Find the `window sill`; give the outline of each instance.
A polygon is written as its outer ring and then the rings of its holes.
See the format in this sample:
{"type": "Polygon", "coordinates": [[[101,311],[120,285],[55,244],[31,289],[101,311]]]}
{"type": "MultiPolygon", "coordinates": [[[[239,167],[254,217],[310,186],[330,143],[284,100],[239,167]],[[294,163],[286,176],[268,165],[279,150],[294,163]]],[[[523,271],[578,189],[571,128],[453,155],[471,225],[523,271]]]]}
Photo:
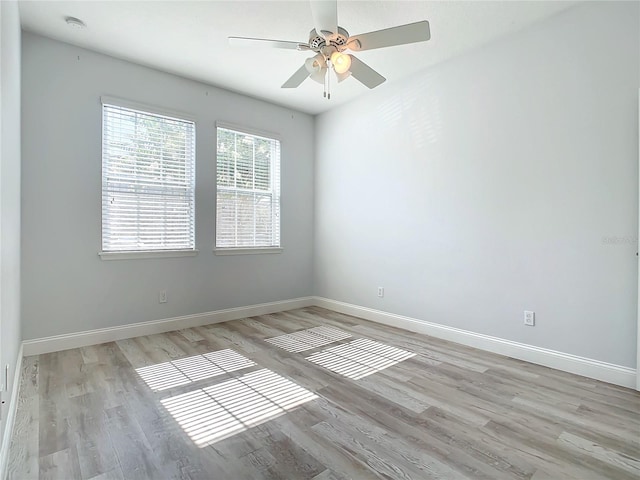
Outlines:
{"type": "Polygon", "coordinates": [[[283,247],[254,247],[252,248],[214,248],[213,251],[215,255],[220,255],[224,256],[231,255],[244,255],[267,254],[278,254],[283,252],[283,247]]]}
{"type": "Polygon", "coordinates": [[[195,250],[165,250],[137,251],[99,252],[98,254],[102,260],[148,259],[153,258],[163,258],[178,257],[195,256],[198,254],[198,250],[194,249],[195,250]]]}

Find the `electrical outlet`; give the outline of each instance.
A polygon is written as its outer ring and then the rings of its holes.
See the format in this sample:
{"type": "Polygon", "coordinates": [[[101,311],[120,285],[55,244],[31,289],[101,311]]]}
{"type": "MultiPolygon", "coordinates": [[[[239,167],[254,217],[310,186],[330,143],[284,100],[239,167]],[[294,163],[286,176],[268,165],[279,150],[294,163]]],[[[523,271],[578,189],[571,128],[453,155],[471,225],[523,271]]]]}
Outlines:
{"type": "Polygon", "coordinates": [[[524,324],[528,326],[535,326],[535,312],[531,311],[524,311],[524,324]]]}
{"type": "Polygon", "coordinates": [[[378,297],[384,297],[384,287],[378,287],[377,294],[378,297]]]}
{"type": "Polygon", "coordinates": [[[159,303],[167,303],[167,291],[165,290],[161,290],[159,293],[159,303]]]}

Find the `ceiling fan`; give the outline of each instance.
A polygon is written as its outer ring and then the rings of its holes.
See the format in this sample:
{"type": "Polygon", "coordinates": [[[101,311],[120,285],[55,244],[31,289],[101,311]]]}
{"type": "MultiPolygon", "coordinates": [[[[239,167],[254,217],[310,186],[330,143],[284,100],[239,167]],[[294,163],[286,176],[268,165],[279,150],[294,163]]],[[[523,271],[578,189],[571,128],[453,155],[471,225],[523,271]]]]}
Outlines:
{"type": "Polygon", "coordinates": [[[385,81],[384,77],[353,55],[345,52],[348,50],[356,52],[430,40],[429,21],[421,21],[353,36],[337,24],[337,0],[310,0],[311,7],[315,28],[311,30],[308,43],[241,37],[229,37],[230,46],[253,46],[315,52],[282,86],[282,88],[297,88],[307,77],[325,85],[325,97],[330,98],[329,86],[330,78],[327,72],[332,69],[335,73],[339,83],[351,75],[371,90],[385,81]]]}

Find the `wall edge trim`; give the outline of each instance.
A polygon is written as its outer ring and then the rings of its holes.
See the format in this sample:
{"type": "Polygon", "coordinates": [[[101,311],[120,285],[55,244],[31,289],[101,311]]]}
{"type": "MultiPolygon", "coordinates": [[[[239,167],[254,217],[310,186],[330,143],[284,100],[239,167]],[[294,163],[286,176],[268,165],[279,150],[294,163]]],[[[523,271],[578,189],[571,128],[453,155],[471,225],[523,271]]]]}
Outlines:
{"type": "Polygon", "coordinates": [[[617,385],[634,389],[636,388],[636,369],[526,344],[426,321],[321,297],[314,297],[314,305],[338,312],[354,316],[375,322],[450,341],[493,353],[514,358],[536,364],[579,375],[617,385]]]}
{"type": "Polygon", "coordinates": [[[313,305],[313,297],[299,297],[299,298],[207,312],[113,327],[85,331],[27,340],[23,341],[24,356],[30,356],[54,352],[142,336],[168,332],[181,329],[218,323],[259,315],[306,307],[313,305]]]}
{"type": "Polygon", "coordinates": [[[18,352],[14,374],[14,379],[12,387],[11,398],[8,410],[7,415],[4,433],[2,439],[2,445],[0,449],[0,479],[6,479],[9,453],[18,404],[18,399],[22,374],[23,346],[21,343],[18,352]]]}
{"type": "MultiPolygon", "coordinates": [[[[317,296],[311,296],[234,308],[139,323],[22,341],[21,357],[48,353],[124,339],[235,320],[248,317],[313,306],[325,308],[341,313],[356,316],[363,319],[454,342],[475,348],[617,385],[634,389],[636,385],[636,369],[491,336],[427,321],[317,296]]],[[[13,391],[12,401],[17,392],[13,391]]]]}

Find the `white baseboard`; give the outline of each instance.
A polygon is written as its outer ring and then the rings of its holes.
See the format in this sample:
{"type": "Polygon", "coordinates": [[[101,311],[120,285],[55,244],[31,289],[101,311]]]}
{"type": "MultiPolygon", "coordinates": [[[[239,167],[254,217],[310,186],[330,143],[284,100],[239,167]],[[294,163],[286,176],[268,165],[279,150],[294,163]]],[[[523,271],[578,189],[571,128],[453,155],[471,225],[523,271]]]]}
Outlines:
{"type": "Polygon", "coordinates": [[[320,297],[314,297],[314,305],[375,322],[451,341],[483,350],[599,380],[609,383],[635,389],[636,385],[636,370],[631,368],[525,344],[425,321],[320,297]]]}
{"type": "Polygon", "coordinates": [[[168,332],[180,329],[200,326],[294,309],[313,305],[313,297],[302,297],[300,298],[221,310],[203,313],[113,327],[23,341],[23,355],[28,356],[49,353],[146,335],[168,332]]]}
{"type": "Polygon", "coordinates": [[[483,350],[630,388],[636,388],[636,373],[635,369],[525,344],[386,312],[320,297],[301,297],[301,298],[222,310],[159,320],[24,341],[22,345],[23,355],[27,356],[47,353],[124,339],[228,321],[254,316],[306,307],[314,305],[379,323],[451,341],[483,350]]]}
{"type": "Polygon", "coordinates": [[[11,395],[9,406],[8,406],[4,432],[2,439],[2,444],[0,448],[0,479],[5,479],[7,467],[9,450],[10,446],[17,409],[19,391],[20,387],[22,368],[23,350],[23,346],[21,345],[18,352],[15,369],[11,395]]]}

